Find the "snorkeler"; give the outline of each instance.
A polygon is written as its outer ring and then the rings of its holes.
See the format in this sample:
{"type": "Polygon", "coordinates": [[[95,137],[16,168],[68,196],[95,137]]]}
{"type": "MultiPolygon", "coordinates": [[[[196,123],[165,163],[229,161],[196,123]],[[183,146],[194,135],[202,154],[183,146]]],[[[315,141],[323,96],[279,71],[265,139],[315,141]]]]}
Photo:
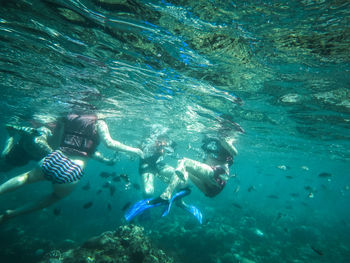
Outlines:
{"type": "MultiPolygon", "coordinates": [[[[139,163],[139,172],[141,176],[143,188],[143,193],[145,197],[151,197],[154,193],[154,180],[155,176],[159,177],[163,181],[168,184],[174,174],[175,168],[163,162],[164,156],[173,154],[174,152],[175,143],[171,141],[165,133],[166,129],[161,129],[163,130],[162,134],[153,134],[150,138],[149,137],[141,148],[145,154],[144,159],[141,159],[139,163]]],[[[157,127],[158,131],[161,128],[157,127]]]]}
{"type": "Polygon", "coordinates": [[[9,171],[15,167],[23,166],[27,164],[30,160],[38,161],[50,152],[52,151],[52,147],[48,143],[48,139],[53,136],[51,130],[44,126],[37,128],[28,127],[22,126],[10,125],[6,125],[6,129],[10,137],[6,140],[4,148],[1,154],[0,161],[0,171],[5,172],[9,171]]]}
{"type": "MultiPolygon", "coordinates": [[[[57,132],[59,131],[61,123],[51,116],[42,116],[38,115],[32,120],[33,127],[21,126],[9,124],[5,126],[9,136],[5,143],[4,148],[0,156],[0,172],[8,172],[14,168],[26,165],[31,161],[38,161],[45,157],[48,154],[59,147],[59,136],[57,136],[57,132]]],[[[103,156],[100,152],[96,151],[92,157],[93,158],[110,166],[116,162],[116,158],[110,158],[103,156]]]]}
{"type": "Polygon", "coordinates": [[[219,194],[224,188],[228,179],[230,178],[229,169],[233,162],[233,158],[238,154],[234,144],[237,138],[238,132],[244,132],[242,128],[237,124],[230,121],[223,121],[216,136],[206,136],[203,140],[202,149],[204,153],[204,160],[201,162],[187,158],[179,160],[174,174],[170,183],[163,193],[159,197],[142,200],[133,205],[131,209],[126,213],[125,217],[128,221],[150,208],[160,206],[165,206],[169,212],[175,197],[176,202],[179,206],[184,208],[191,213],[201,222],[202,215],[196,207],[187,205],[182,199],[182,196],[188,195],[189,191],[183,192],[184,189],[188,189],[189,182],[192,181],[207,197],[213,197],[219,194]]]}
{"type": "Polygon", "coordinates": [[[174,176],[168,186],[158,199],[159,200],[170,200],[174,191],[188,186],[190,181],[194,183],[200,191],[202,191],[207,197],[214,197],[220,193],[224,188],[228,180],[231,176],[229,172],[230,165],[232,166],[234,158],[238,153],[234,145],[236,141],[239,132],[244,132],[238,124],[228,120],[221,123],[221,126],[215,136],[206,136],[203,140],[202,148],[204,155],[203,161],[199,161],[187,158],[184,158],[178,161],[174,176]]]}
{"type": "Polygon", "coordinates": [[[58,201],[71,193],[83,175],[84,168],[86,167],[88,161],[94,154],[101,140],[108,148],[119,151],[135,154],[143,159],[143,154],[142,150],[125,145],[111,138],[108,127],[106,123],[101,115],[89,114],[77,115],[79,114],[69,114],[61,120],[62,126],[58,134],[60,143],[58,150],[53,151],[40,161],[38,166],[32,170],[15,177],[0,185],[0,194],[2,194],[13,191],[22,186],[32,183],[45,180],[52,182],[53,192],[38,202],[33,203],[13,210],[6,210],[4,214],[0,215],[0,223],[8,219],[44,208],[58,201]]]}

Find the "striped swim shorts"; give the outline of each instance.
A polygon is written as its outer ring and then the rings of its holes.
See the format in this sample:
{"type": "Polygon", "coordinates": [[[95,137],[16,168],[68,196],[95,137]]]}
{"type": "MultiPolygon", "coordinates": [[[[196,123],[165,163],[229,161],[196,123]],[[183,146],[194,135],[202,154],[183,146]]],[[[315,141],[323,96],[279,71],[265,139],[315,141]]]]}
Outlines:
{"type": "Polygon", "coordinates": [[[41,167],[44,173],[44,177],[52,182],[52,183],[57,184],[71,183],[79,180],[83,177],[83,172],[80,166],[73,162],[69,159],[60,151],[55,151],[45,157],[42,162],[41,167]]]}

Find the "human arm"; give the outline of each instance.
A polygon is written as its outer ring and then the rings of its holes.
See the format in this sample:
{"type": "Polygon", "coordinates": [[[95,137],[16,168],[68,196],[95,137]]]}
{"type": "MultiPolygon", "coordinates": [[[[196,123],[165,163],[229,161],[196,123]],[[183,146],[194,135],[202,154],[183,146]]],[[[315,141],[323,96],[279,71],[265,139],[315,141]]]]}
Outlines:
{"type": "Polygon", "coordinates": [[[101,152],[96,151],[92,156],[92,158],[96,160],[104,163],[108,165],[113,165],[117,162],[117,158],[116,155],[112,158],[105,157],[101,152]]]}
{"type": "Polygon", "coordinates": [[[234,145],[232,145],[236,142],[236,138],[234,137],[226,137],[222,139],[221,138],[220,142],[223,148],[224,148],[229,152],[232,157],[236,156],[238,153],[238,152],[234,145]]]}
{"type": "Polygon", "coordinates": [[[7,123],[6,128],[10,135],[11,135],[15,132],[16,132],[21,135],[38,135],[37,129],[35,128],[24,126],[20,126],[8,124],[7,123]]]}
{"type": "Polygon", "coordinates": [[[119,151],[136,154],[137,155],[141,158],[145,158],[142,150],[138,148],[136,148],[123,144],[120,142],[112,139],[110,135],[108,127],[105,121],[103,120],[98,120],[97,123],[97,129],[99,136],[100,134],[101,139],[106,145],[109,148],[114,150],[119,151]]]}
{"type": "Polygon", "coordinates": [[[36,129],[36,133],[39,135],[33,139],[37,147],[41,149],[42,151],[46,153],[50,153],[54,150],[52,148],[48,143],[48,139],[53,136],[52,132],[48,128],[44,127],[39,127],[41,128],[36,129]]]}
{"type": "Polygon", "coordinates": [[[5,158],[8,153],[9,155],[9,153],[13,147],[14,145],[14,136],[13,138],[12,136],[8,138],[5,143],[5,146],[1,154],[0,159],[5,158]]]}

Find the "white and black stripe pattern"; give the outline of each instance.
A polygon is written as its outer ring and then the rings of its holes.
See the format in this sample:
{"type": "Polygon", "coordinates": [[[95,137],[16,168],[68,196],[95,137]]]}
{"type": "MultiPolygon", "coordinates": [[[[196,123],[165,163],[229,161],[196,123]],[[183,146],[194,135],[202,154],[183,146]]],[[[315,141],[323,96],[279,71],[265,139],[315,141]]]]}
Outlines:
{"type": "Polygon", "coordinates": [[[62,184],[74,182],[79,180],[83,177],[83,172],[80,166],[76,164],[69,159],[59,151],[55,151],[45,157],[42,164],[42,168],[46,177],[54,183],[62,184]]]}

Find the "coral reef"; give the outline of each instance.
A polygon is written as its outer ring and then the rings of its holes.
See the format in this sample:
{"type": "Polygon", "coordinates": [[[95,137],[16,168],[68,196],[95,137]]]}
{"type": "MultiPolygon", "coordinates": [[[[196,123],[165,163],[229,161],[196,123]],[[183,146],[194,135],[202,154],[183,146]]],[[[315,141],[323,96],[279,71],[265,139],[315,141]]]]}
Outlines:
{"type": "Polygon", "coordinates": [[[81,246],[75,249],[71,249],[67,251],[54,250],[47,254],[41,263],[134,263],[155,263],[159,262],[164,263],[169,263],[174,262],[172,258],[168,257],[163,251],[153,247],[148,237],[145,236],[143,228],[135,225],[125,225],[120,227],[115,231],[108,231],[101,234],[88,240],[81,246]]]}

